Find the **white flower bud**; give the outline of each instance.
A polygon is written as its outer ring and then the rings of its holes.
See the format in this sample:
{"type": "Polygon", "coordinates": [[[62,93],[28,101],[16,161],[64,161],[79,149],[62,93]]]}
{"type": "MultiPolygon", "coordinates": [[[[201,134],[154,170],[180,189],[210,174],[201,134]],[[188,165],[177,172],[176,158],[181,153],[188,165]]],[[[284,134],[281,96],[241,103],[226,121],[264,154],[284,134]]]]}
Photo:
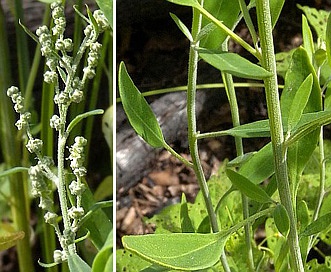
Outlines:
{"type": "Polygon", "coordinates": [[[26,146],[30,153],[40,153],[42,150],[43,143],[42,140],[38,139],[30,139],[26,145],[26,146]]]}

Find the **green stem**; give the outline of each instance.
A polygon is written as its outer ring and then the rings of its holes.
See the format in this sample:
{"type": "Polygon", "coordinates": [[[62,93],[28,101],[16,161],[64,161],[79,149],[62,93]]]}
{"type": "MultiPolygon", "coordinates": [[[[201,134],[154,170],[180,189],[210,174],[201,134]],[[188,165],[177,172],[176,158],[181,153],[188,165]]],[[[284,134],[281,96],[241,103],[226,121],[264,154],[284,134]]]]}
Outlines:
{"type": "MultiPolygon", "coordinates": [[[[312,221],[313,221],[317,220],[319,215],[325,194],[325,185],[326,165],[325,160],[324,145],[323,132],[323,128],[322,126],[320,130],[319,143],[319,152],[320,158],[319,156],[320,174],[320,179],[319,192],[315,210],[314,212],[312,221]]],[[[317,236],[311,236],[310,238],[309,245],[308,249],[310,249],[314,244],[317,238],[317,236]]]]}
{"type": "MultiPolygon", "coordinates": [[[[68,135],[65,130],[65,121],[64,123],[59,131],[58,140],[58,147],[57,154],[58,166],[57,164],[58,170],[58,192],[60,204],[61,212],[63,220],[64,228],[64,232],[70,229],[71,225],[69,216],[68,211],[68,207],[66,191],[65,168],[64,163],[65,153],[65,149],[68,135]]],[[[65,250],[68,255],[72,255],[76,253],[76,248],[75,244],[68,245],[62,245],[63,249],[65,250]]],[[[63,109],[60,109],[60,116],[61,120],[66,120],[67,107],[63,109]]]]}
{"type": "Polygon", "coordinates": [[[282,203],[286,209],[290,220],[290,231],[288,237],[288,242],[293,263],[293,271],[304,271],[299,244],[296,222],[289,184],[286,156],[283,151],[284,141],[283,131],[277,81],[275,58],[273,43],[272,28],[269,1],[267,0],[257,0],[256,3],[258,25],[261,42],[262,56],[262,66],[268,71],[272,73],[271,77],[264,80],[270,126],[271,138],[273,149],[275,165],[275,172],[279,194],[282,203]]]}
{"type": "Polygon", "coordinates": [[[239,36],[217,19],[205,9],[201,6],[203,5],[198,5],[197,8],[201,13],[203,15],[221,29],[227,34],[235,41],[248,51],[250,53],[258,59],[260,60],[261,57],[259,52],[246,42],[239,36]]]}
{"type": "MultiPolygon", "coordinates": [[[[224,83],[227,96],[229,101],[232,119],[233,125],[235,127],[240,126],[240,120],[239,111],[234,85],[233,78],[231,74],[226,73],[222,72],[222,78],[224,83]]],[[[250,271],[255,271],[254,262],[251,239],[252,234],[251,233],[251,227],[249,223],[244,226],[245,232],[245,238],[247,253],[247,258],[250,271]]],[[[235,143],[237,156],[243,156],[244,154],[242,138],[240,137],[235,137],[235,143]]],[[[249,213],[248,198],[243,194],[241,194],[242,199],[243,211],[243,218],[246,219],[249,217],[249,213]]],[[[228,51],[227,39],[222,45],[222,51],[228,51]]]]}
{"type": "MultiPolygon", "coordinates": [[[[187,107],[188,129],[188,133],[189,147],[192,160],[193,168],[199,184],[205,203],[209,218],[211,223],[212,231],[215,233],[219,231],[219,229],[215,211],[214,211],[208,187],[203,171],[200,160],[198,152],[196,122],[196,103],[195,105],[196,95],[197,69],[198,63],[198,52],[194,48],[194,46],[199,46],[199,42],[195,42],[191,45],[189,53],[188,74],[187,99],[187,107]]],[[[193,9],[192,34],[195,40],[201,28],[202,16],[197,10],[193,9]]],[[[221,255],[221,261],[225,271],[229,272],[231,271],[226,258],[224,250],[221,255]]],[[[201,2],[203,6],[203,0],[201,2]]]]}
{"type": "MultiPolygon", "coordinates": [[[[208,187],[205,178],[199,157],[198,152],[197,140],[196,135],[197,135],[196,124],[196,101],[195,103],[196,95],[197,67],[198,65],[198,53],[191,45],[189,55],[188,71],[187,102],[188,133],[189,145],[190,153],[192,158],[193,168],[197,177],[205,202],[208,213],[210,219],[213,232],[217,232],[219,231],[215,213],[213,209],[208,187]]],[[[193,9],[192,37],[195,37],[199,31],[201,27],[201,17],[200,13],[193,9]]]]}

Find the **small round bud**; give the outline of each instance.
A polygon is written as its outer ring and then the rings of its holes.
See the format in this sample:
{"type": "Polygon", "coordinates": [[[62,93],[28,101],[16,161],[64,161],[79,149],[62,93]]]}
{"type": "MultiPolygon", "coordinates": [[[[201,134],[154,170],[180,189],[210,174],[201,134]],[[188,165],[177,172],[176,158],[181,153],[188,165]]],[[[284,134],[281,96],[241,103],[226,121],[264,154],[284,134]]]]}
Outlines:
{"type": "Polygon", "coordinates": [[[50,212],[46,212],[44,216],[45,222],[51,225],[56,225],[57,223],[58,215],[56,213],[50,212]]]}
{"type": "Polygon", "coordinates": [[[69,96],[72,102],[79,103],[83,100],[84,94],[83,96],[83,91],[76,89],[74,89],[70,94],[69,96]]]}
{"type": "Polygon", "coordinates": [[[26,146],[30,153],[40,153],[42,150],[43,143],[42,140],[38,139],[30,139],[26,145],[26,146]]]}
{"type": "Polygon", "coordinates": [[[49,84],[56,82],[58,77],[57,73],[53,71],[46,71],[44,74],[44,81],[49,84]]]}
{"type": "Polygon", "coordinates": [[[71,207],[68,212],[69,217],[73,219],[81,219],[84,215],[84,209],[81,207],[71,207]]]}
{"type": "Polygon", "coordinates": [[[15,94],[18,94],[19,93],[19,89],[15,86],[11,86],[11,87],[7,89],[7,96],[11,97],[15,94]]]}
{"type": "Polygon", "coordinates": [[[61,125],[61,120],[59,116],[55,115],[53,115],[50,120],[50,127],[55,129],[57,131],[60,129],[61,125]]]}
{"type": "Polygon", "coordinates": [[[75,180],[71,182],[69,186],[70,191],[72,195],[76,195],[78,196],[82,195],[86,188],[86,187],[83,183],[79,183],[75,180]]]}

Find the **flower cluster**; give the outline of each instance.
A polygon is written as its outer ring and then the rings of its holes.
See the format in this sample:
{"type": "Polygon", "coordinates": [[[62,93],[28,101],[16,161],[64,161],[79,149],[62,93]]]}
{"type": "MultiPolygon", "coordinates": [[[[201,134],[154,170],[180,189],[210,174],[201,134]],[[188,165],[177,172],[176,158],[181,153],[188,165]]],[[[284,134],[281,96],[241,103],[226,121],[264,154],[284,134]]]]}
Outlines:
{"type": "MultiPolygon", "coordinates": [[[[97,42],[98,35],[110,27],[104,14],[98,10],[93,13],[94,20],[88,10],[89,18],[84,18],[88,23],[84,31],[85,36],[75,55],[72,54],[74,46],[72,39],[64,37],[66,22],[62,1],[57,0],[50,5],[53,22],[51,29],[46,26],[41,26],[35,31],[41,47],[41,54],[45,57],[47,70],[44,74],[44,81],[54,86],[55,95],[53,100],[57,107],[58,112],[50,118],[50,127],[58,131],[59,147],[58,154],[64,156],[67,138],[66,123],[68,109],[71,103],[80,103],[84,97],[83,89],[87,79],[92,79],[95,75],[101,51],[101,44],[97,42]],[[86,64],[81,75],[77,70],[82,62],[86,64]],[[86,61],[82,60],[87,55],[86,61]]],[[[42,140],[33,137],[28,124],[32,115],[24,110],[24,99],[18,88],[13,86],[7,90],[7,95],[12,99],[15,111],[20,115],[19,119],[15,124],[19,130],[24,128],[28,137],[26,147],[30,153],[35,153],[39,163],[30,167],[29,172],[32,196],[40,198],[39,207],[45,211],[44,220],[55,228],[62,250],[55,250],[54,259],[57,263],[67,260],[69,254],[75,254],[75,238],[79,223],[85,212],[82,206],[82,195],[87,186],[81,180],[86,174],[84,148],[88,141],[82,137],[76,137],[74,143],[69,149],[70,168],[75,176],[69,186],[70,194],[76,198],[75,204],[68,206],[65,176],[64,157],[57,160],[57,174],[54,173],[52,168],[54,164],[53,160],[42,155],[43,144],[42,140]],[[54,204],[51,196],[52,192],[50,180],[54,183],[59,191],[59,198],[64,228],[60,229],[58,221],[60,216],[54,212],[54,204]]]]}
{"type": "Polygon", "coordinates": [[[53,201],[51,197],[51,191],[48,184],[46,182],[44,178],[43,168],[43,164],[39,161],[38,164],[34,166],[31,166],[29,170],[29,175],[31,182],[31,192],[33,197],[39,197],[40,199],[39,207],[47,211],[52,211],[54,205],[53,201]]]}
{"type": "Polygon", "coordinates": [[[75,138],[75,142],[69,149],[70,154],[69,159],[71,161],[70,166],[76,176],[83,177],[86,173],[86,169],[83,165],[85,158],[84,151],[84,147],[87,143],[87,141],[84,137],[80,136],[79,136],[75,138]]]}

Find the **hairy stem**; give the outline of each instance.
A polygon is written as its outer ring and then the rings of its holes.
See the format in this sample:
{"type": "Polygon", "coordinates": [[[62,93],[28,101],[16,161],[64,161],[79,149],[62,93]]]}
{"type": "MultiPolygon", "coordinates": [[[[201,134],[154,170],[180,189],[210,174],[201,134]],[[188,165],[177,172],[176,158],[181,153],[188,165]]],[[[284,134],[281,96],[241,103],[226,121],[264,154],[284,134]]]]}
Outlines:
{"type": "Polygon", "coordinates": [[[288,172],[285,152],[283,152],[284,140],[279,97],[278,91],[275,58],[273,43],[272,28],[269,3],[269,0],[257,0],[256,2],[258,25],[261,42],[262,56],[262,66],[268,71],[272,73],[272,76],[264,80],[270,126],[271,138],[273,149],[275,165],[275,173],[281,202],[286,208],[290,221],[290,231],[288,236],[288,240],[293,266],[293,271],[304,271],[299,244],[295,215],[294,214],[288,177],[288,172]]]}
{"type": "MultiPolygon", "coordinates": [[[[193,168],[199,184],[203,196],[213,232],[218,232],[219,230],[215,211],[214,211],[207,183],[204,175],[199,156],[198,151],[197,139],[196,120],[196,106],[195,102],[196,96],[197,69],[198,63],[198,52],[194,48],[199,45],[199,42],[195,42],[190,46],[189,57],[188,81],[187,92],[187,109],[188,127],[188,131],[189,147],[192,160],[193,168]]],[[[201,27],[202,16],[197,10],[193,9],[192,35],[195,39],[200,31],[201,27]]],[[[230,272],[230,268],[227,261],[226,256],[224,250],[221,255],[221,261],[225,271],[230,272]]],[[[203,6],[203,0],[201,2],[203,6]]]]}
{"type": "MultiPolygon", "coordinates": [[[[240,121],[239,110],[235,92],[234,84],[233,79],[231,74],[226,73],[222,72],[222,77],[229,102],[230,106],[233,125],[235,127],[240,126],[240,121]]],[[[250,271],[255,271],[251,239],[251,227],[249,223],[244,226],[245,232],[245,239],[247,251],[247,259],[250,271]]],[[[246,219],[250,216],[249,215],[248,198],[243,194],[241,194],[242,199],[243,211],[243,218],[246,219]]],[[[235,143],[237,156],[241,156],[244,155],[243,145],[241,137],[235,137],[235,143]]],[[[227,40],[222,45],[222,51],[228,51],[227,40]]]]}

